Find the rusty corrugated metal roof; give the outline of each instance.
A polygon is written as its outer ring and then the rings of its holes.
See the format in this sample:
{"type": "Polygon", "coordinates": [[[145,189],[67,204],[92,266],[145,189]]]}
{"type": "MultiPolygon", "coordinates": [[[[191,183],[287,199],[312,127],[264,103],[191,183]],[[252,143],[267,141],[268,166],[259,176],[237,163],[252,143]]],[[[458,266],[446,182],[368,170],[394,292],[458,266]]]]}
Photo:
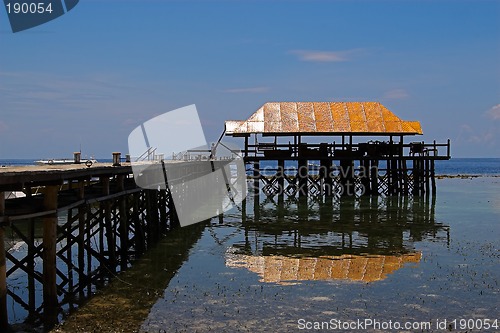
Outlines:
{"type": "Polygon", "coordinates": [[[270,134],[324,134],[329,135],[333,134],[346,135],[352,134],[399,135],[411,135],[422,134],[422,130],[419,122],[402,120],[381,104],[377,102],[273,102],[265,104],[260,108],[245,121],[226,121],[226,134],[231,135],[239,135],[259,133],[270,134]]]}

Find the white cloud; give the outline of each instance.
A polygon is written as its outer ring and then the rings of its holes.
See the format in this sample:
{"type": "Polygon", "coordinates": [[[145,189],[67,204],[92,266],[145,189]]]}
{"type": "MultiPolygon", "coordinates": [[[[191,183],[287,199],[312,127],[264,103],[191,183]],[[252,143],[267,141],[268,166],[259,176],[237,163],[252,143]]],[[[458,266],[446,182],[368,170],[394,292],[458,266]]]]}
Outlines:
{"type": "Polygon", "coordinates": [[[288,52],[297,56],[299,60],[303,61],[312,62],[342,62],[351,60],[353,56],[361,52],[361,49],[351,49],[353,50],[333,51],[307,50],[292,50],[288,52]]]}
{"type": "Polygon", "coordinates": [[[467,124],[462,124],[460,127],[459,134],[457,138],[457,142],[466,142],[476,144],[491,144],[495,142],[497,130],[493,128],[486,130],[479,131],[475,129],[471,126],[467,124]]]}
{"type": "Polygon", "coordinates": [[[390,90],[384,93],[383,98],[388,99],[405,99],[409,97],[410,96],[408,92],[406,90],[402,89],[392,89],[394,90],[390,90]]]}
{"type": "Polygon", "coordinates": [[[487,113],[490,117],[491,118],[495,120],[500,120],[500,104],[498,104],[490,108],[490,109],[487,113]]]}
{"type": "Polygon", "coordinates": [[[241,88],[237,88],[227,89],[222,92],[229,93],[260,93],[269,91],[269,89],[268,87],[260,86],[262,87],[257,87],[241,88]]]}

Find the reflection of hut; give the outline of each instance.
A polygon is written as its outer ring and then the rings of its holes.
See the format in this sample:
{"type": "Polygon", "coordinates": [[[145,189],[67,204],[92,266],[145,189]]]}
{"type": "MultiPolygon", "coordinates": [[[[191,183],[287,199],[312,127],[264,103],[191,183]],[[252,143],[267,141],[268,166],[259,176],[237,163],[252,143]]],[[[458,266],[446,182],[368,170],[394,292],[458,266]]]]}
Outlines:
{"type": "Polygon", "coordinates": [[[245,268],[258,274],[261,278],[260,282],[277,283],[283,283],[296,281],[313,280],[346,280],[364,282],[372,282],[385,279],[388,275],[401,268],[407,263],[418,263],[421,259],[421,252],[416,252],[407,254],[393,255],[350,255],[311,257],[298,258],[281,256],[255,256],[233,253],[230,250],[226,255],[226,266],[236,268],[245,268]]]}
{"type": "MultiPolygon", "coordinates": [[[[360,191],[355,186],[357,173],[354,167],[355,161],[359,161],[361,175],[359,180],[363,186],[362,194],[421,194],[429,191],[430,185],[435,193],[434,161],[450,159],[450,142],[443,144],[416,142],[404,142],[404,137],[423,134],[419,121],[404,121],[378,102],[275,102],[264,104],[246,120],[230,120],[225,122],[225,133],[230,136],[243,137],[245,141],[244,154],[246,162],[254,164],[255,169],[260,170],[260,160],[276,160],[279,167],[284,167],[284,160],[296,160],[299,168],[307,168],[309,160],[314,161],[319,160],[323,171],[320,178],[325,178],[321,185],[326,195],[331,195],[336,181],[331,176],[333,161],[340,161],[340,183],[342,194],[353,195],[360,191]],[[384,161],[384,172],[363,173],[361,166],[365,171],[379,168],[379,161],[384,161]],[[306,143],[303,137],[316,137],[326,141],[319,143],[306,143]],[[259,142],[258,137],[274,137],[274,142],[259,142]],[[366,141],[353,142],[353,138],[367,138],[366,141]],[[340,142],[332,140],[333,137],[341,137],[340,142]],[[252,144],[251,136],[255,137],[252,144]],[[278,139],[285,138],[280,143],[278,139]],[[377,141],[372,141],[375,136],[377,141]]],[[[307,195],[309,186],[304,178],[307,173],[297,176],[299,180],[298,189],[289,189],[288,194],[307,195]]],[[[277,177],[281,187],[283,182],[277,177]]],[[[272,193],[280,191],[267,191],[272,193]]]]}

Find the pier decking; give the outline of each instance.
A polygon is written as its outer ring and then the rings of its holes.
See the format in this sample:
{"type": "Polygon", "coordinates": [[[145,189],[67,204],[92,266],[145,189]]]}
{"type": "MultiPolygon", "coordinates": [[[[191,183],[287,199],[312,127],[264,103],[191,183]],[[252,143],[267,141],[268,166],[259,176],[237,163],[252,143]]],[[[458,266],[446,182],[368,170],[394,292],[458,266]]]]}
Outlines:
{"type": "Polygon", "coordinates": [[[142,189],[136,186],[130,164],[116,165],[99,163],[89,167],[80,164],[57,166],[3,167],[0,173],[0,324],[3,330],[8,326],[7,295],[28,313],[27,321],[33,323],[44,323],[47,328],[56,323],[62,310],[74,308],[114,274],[129,267],[133,258],[139,255],[163,234],[176,225],[175,209],[167,191],[142,189]],[[27,249],[24,257],[5,251],[5,236],[7,232],[24,242],[27,249]],[[26,293],[7,288],[7,278],[26,274],[28,282],[26,293]],[[4,200],[4,191],[23,191],[28,195],[24,198],[4,200]],[[42,298],[36,291],[42,290],[42,298]]]}

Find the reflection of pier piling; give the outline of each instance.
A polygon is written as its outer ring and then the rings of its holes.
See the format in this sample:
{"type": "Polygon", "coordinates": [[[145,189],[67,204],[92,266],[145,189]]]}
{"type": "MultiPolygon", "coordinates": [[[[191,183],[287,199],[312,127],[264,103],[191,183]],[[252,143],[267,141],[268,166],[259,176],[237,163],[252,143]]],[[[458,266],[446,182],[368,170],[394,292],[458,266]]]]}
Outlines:
{"type": "MultiPolygon", "coordinates": [[[[130,267],[133,260],[158,240],[160,236],[177,224],[175,210],[168,190],[141,189],[136,186],[130,165],[120,165],[116,163],[95,165],[90,167],[80,164],[71,165],[3,168],[0,177],[0,321],[1,331],[9,325],[9,308],[22,309],[26,314],[25,321],[32,324],[42,324],[49,328],[56,323],[61,312],[74,308],[104,284],[117,272],[130,267]],[[26,252],[4,251],[7,234],[17,241],[26,252]],[[27,197],[5,200],[3,192],[24,191],[27,197]],[[17,280],[15,289],[9,282],[14,276],[17,280]]],[[[196,167],[195,163],[185,162],[184,168],[196,167]]],[[[23,314],[15,313],[17,319],[23,314]]]]}
{"type": "Polygon", "coordinates": [[[449,243],[449,228],[435,221],[435,197],[405,196],[382,197],[378,196],[363,196],[359,198],[345,197],[290,198],[279,204],[269,196],[254,206],[254,211],[246,211],[246,205],[242,212],[245,231],[245,241],[233,245],[226,254],[226,265],[233,267],[243,267],[260,275],[262,282],[283,283],[294,283],[306,280],[345,280],[367,282],[379,281],[408,263],[418,263],[423,254],[415,249],[415,243],[425,240],[440,241],[449,243]]]}
{"type": "Polygon", "coordinates": [[[351,102],[309,103],[266,103],[245,121],[226,121],[226,135],[245,138],[244,158],[247,163],[253,163],[254,191],[263,183],[262,190],[267,196],[284,195],[290,196],[327,195],[353,196],[368,195],[422,195],[435,194],[436,190],[434,166],[436,160],[446,160],[450,158],[450,141],[444,143],[404,142],[405,137],[423,134],[419,122],[402,120],[379,103],[369,102],[359,103],[351,102]],[[304,143],[304,137],[319,140],[320,143],[304,143]],[[265,168],[266,161],[272,161],[278,165],[277,169],[268,163],[269,167],[265,168]],[[294,164],[282,172],[284,164],[294,164]],[[340,142],[333,141],[332,137],[340,137],[340,142]],[[250,143],[250,136],[254,137],[254,143],[250,143]],[[265,141],[273,137],[273,142],[265,141]]]}
{"type": "Polygon", "coordinates": [[[435,214],[435,197],[395,196],[391,197],[363,196],[359,198],[345,197],[289,198],[281,204],[269,197],[254,205],[254,209],[246,211],[248,207],[241,213],[246,217],[243,224],[247,233],[254,235],[247,237],[247,243],[241,249],[253,249],[249,254],[253,251],[264,255],[316,257],[326,255],[336,256],[347,255],[380,255],[409,253],[414,251],[414,243],[429,239],[436,241],[449,242],[449,228],[436,221],[435,214]]]}

